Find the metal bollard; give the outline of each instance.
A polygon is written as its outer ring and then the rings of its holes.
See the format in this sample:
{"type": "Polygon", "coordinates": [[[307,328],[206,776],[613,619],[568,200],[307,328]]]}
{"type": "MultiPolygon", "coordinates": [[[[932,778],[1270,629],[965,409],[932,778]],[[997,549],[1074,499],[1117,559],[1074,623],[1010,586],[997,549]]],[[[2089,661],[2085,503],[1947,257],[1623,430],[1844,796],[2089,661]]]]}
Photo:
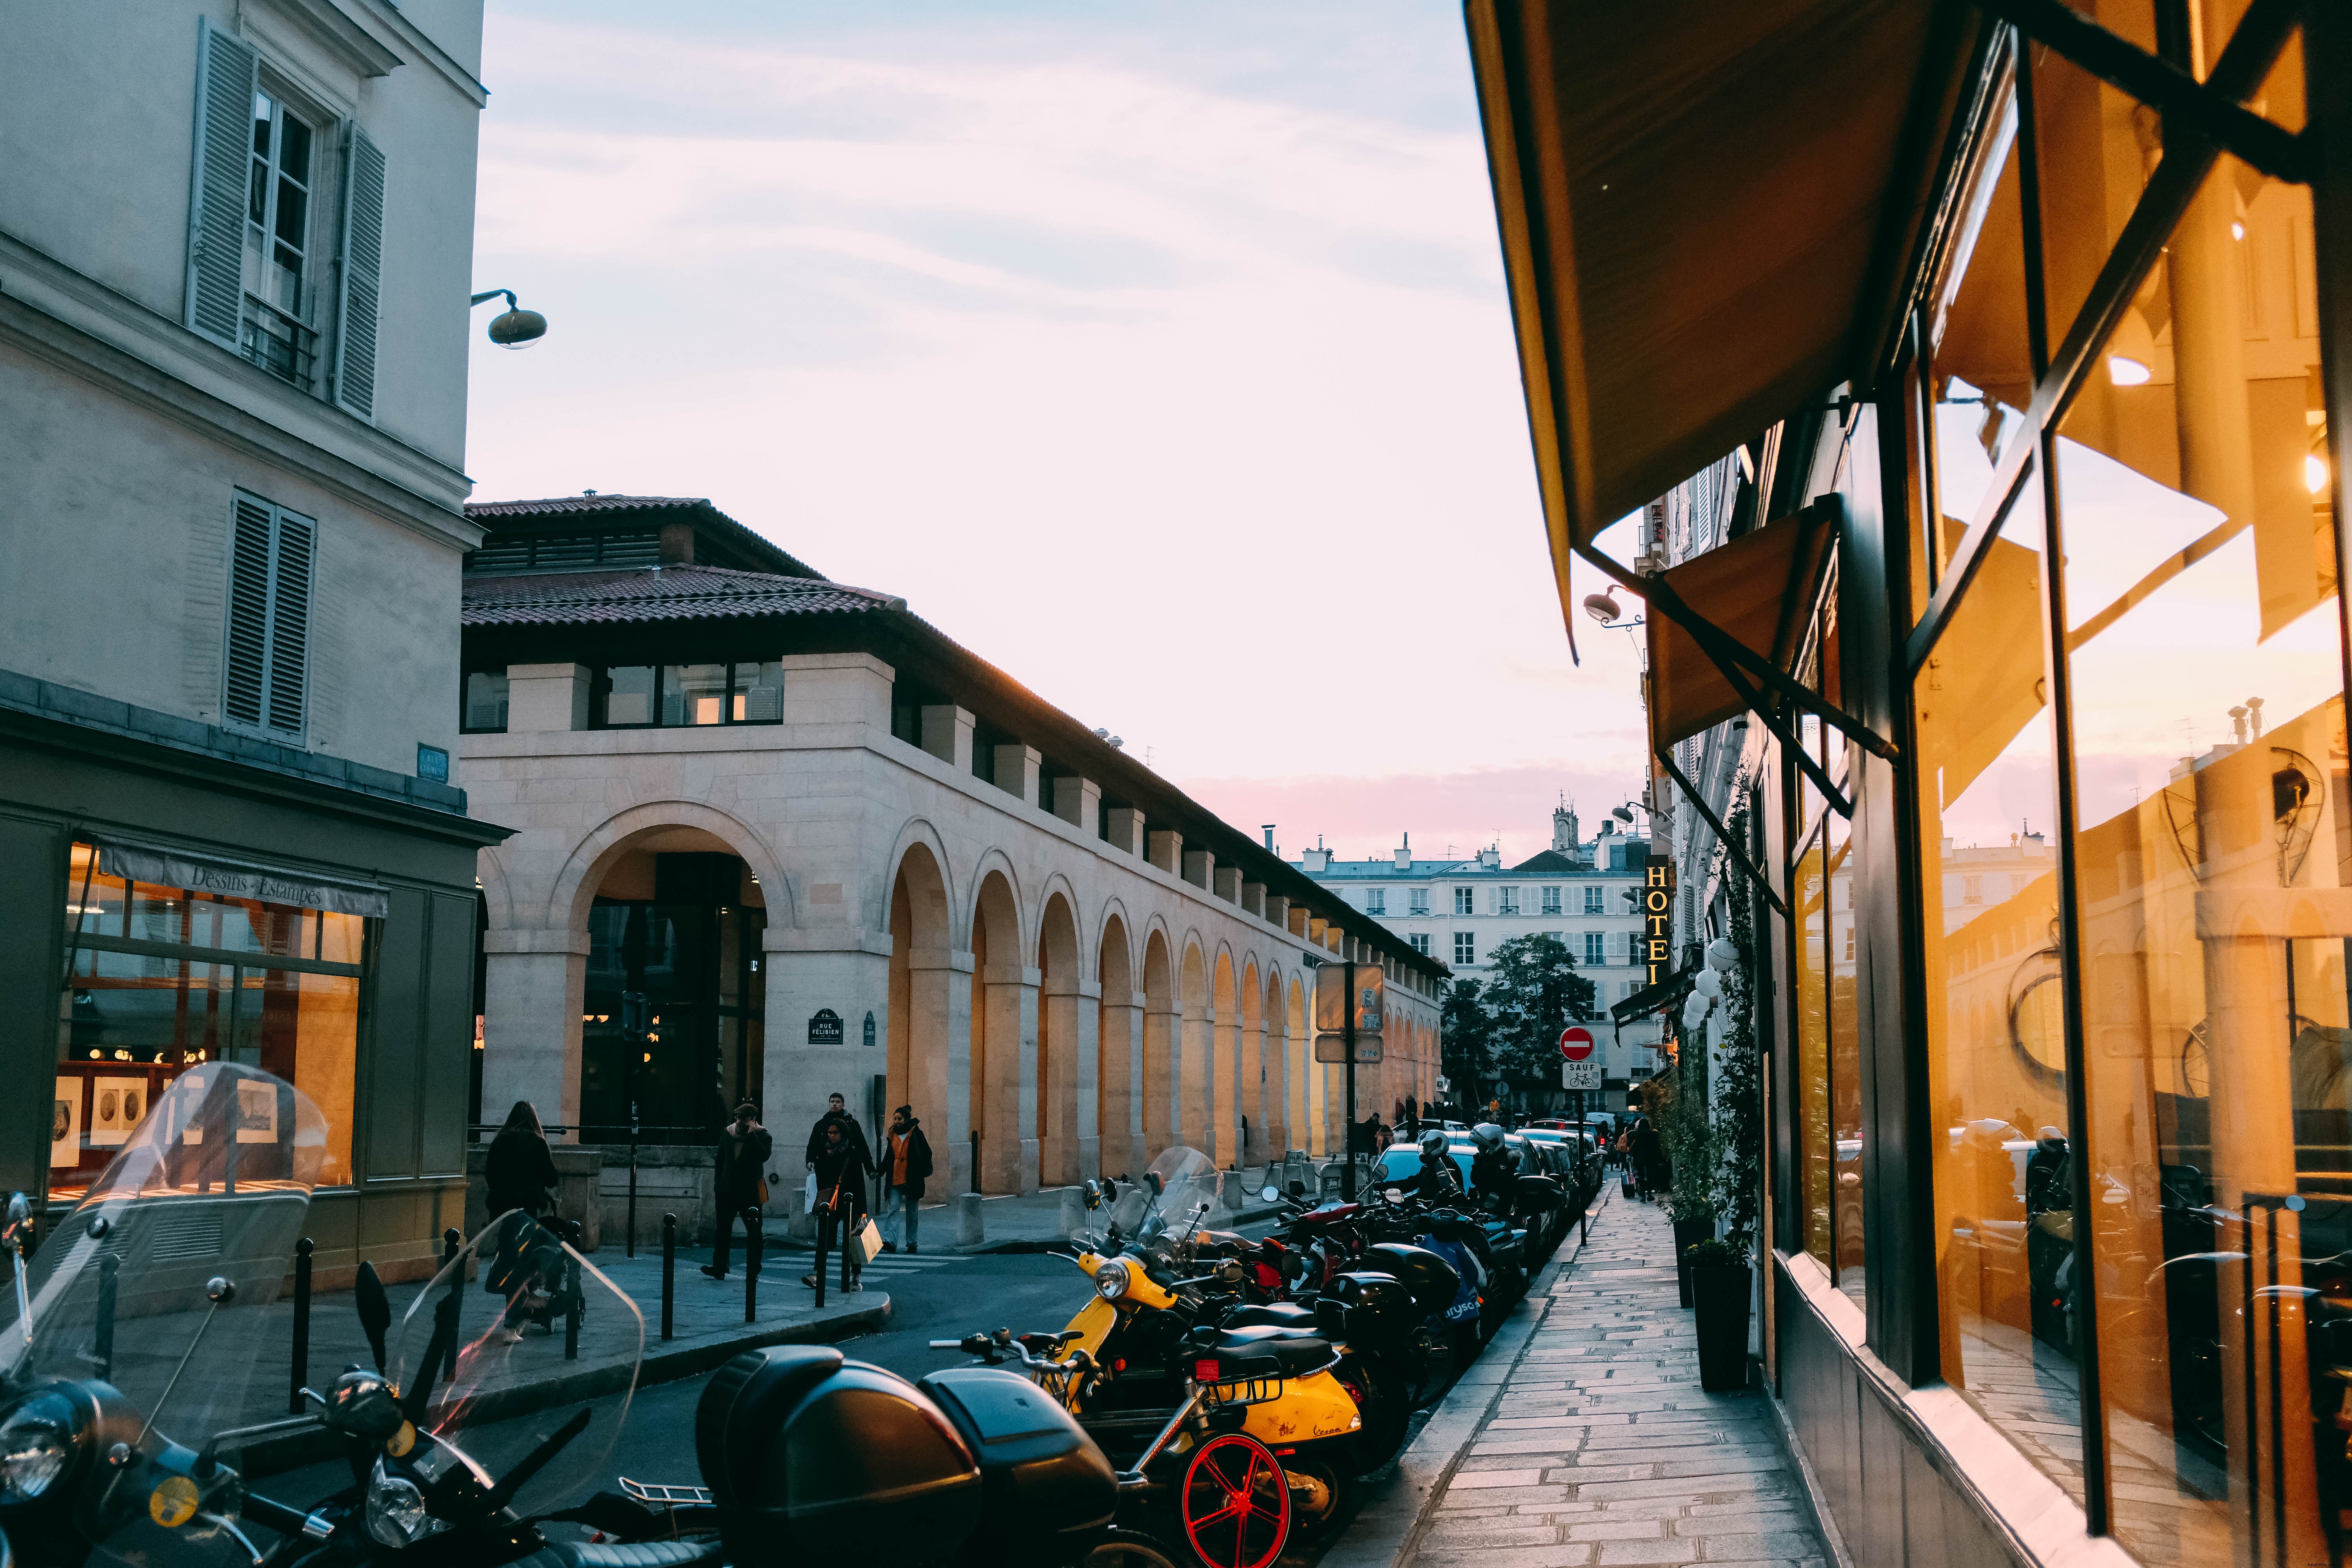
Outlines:
{"type": "Polygon", "coordinates": [[[830,1236],[829,1215],[820,1215],[816,1226],[814,1277],[814,1307],[821,1310],[825,1304],[825,1283],[827,1258],[827,1245],[830,1236]]]}
{"type": "Polygon", "coordinates": [[[756,1210],[747,1211],[746,1263],[745,1323],[756,1322],[758,1287],[761,1267],[763,1234],[756,1210]]]}
{"type": "Polygon", "coordinates": [[[567,1253],[565,1269],[566,1300],[566,1318],[564,1358],[568,1361],[577,1360],[579,1341],[584,1300],[581,1280],[579,1259],[567,1253]]]}
{"type": "Polygon", "coordinates": [[[677,1218],[675,1213],[665,1213],[663,1219],[663,1253],[660,1337],[664,1342],[673,1339],[673,1306],[677,1218]]]}
{"type": "Polygon", "coordinates": [[[102,1254],[100,1262],[100,1279],[94,1353],[99,1380],[111,1382],[112,1371],[119,1258],[111,1254],[102,1254]]]}
{"type": "Polygon", "coordinates": [[[304,1405],[300,1391],[307,1384],[314,1243],[307,1236],[298,1241],[295,1259],[291,1363],[291,1376],[288,1405],[289,1415],[302,1415],[304,1405]]]}
{"type": "MultiPolygon", "coordinates": [[[[463,1238],[459,1230],[449,1226],[444,1233],[445,1271],[456,1263],[462,1249],[463,1238]]],[[[458,1268],[450,1279],[445,1298],[454,1319],[458,1310],[457,1305],[463,1288],[463,1270],[458,1268]]],[[[440,1382],[454,1382],[458,1358],[457,1336],[452,1334],[446,1354],[446,1361],[440,1382]]],[[[431,1369],[427,1368],[427,1380],[431,1381],[431,1369]]]]}

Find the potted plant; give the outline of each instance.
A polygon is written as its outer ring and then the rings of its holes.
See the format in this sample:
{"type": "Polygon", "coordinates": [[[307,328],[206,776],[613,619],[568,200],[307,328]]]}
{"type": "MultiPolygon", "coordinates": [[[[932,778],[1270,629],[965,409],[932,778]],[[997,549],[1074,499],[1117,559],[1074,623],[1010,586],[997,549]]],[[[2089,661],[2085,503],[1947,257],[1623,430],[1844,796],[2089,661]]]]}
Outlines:
{"type": "Polygon", "coordinates": [[[1695,1243],[1685,1252],[1695,1310],[1701,1387],[1709,1393],[1742,1392],[1748,1384],[1748,1348],[1750,1315],[1751,1270],[1746,1257],[1725,1241],[1710,1238],[1695,1243]]]}
{"type": "Polygon", "coordinates": [[[1714,1205],[1704,1196],[1690,1191],[1687,1186],[1668,1191],[1661,1202],[1672,1224],[1680,1306],[1687,1310],[1694,1306],[1693,1288],[1687,1254],[1695,1244],[1716,1237],[1717,1215],[1714,1205]]]}

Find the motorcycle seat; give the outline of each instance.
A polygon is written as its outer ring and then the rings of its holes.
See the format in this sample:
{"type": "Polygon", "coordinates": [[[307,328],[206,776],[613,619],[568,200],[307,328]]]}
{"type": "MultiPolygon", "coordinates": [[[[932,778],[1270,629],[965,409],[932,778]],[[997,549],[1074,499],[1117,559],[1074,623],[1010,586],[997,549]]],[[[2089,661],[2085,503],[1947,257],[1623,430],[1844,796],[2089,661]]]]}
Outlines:
{"type": "Polygon", "coordinates": [[[723,1552],[718,1537],[696,1540],[636,1542],[552,1542],[551,1549],[570,1561],[572,1568],[686,1568],[691,1564],[719,1563],[723,1552]]]}
{"type": "Polygon", "coordinates": [[[1224,1328],[1273,1327],[1315,1331],[1318,1320],[1311,1310],[1296,1302],[1277,1301],[1244,1306],[1231,1312],[1223,1321],[1224,1328]]]}
{"type": "Polygon", "coordinates": [[[1260,1326],[1229,1330],[1221,1334],[1212,1347],[1223,1360],[1236,1363],[1236,1375],[1265,1375],[1262,1371],[1254,1373],[1248,1363],[1272,1362],[1274,1373],[1285,1377],[1299,1376],[1313,1373],[1331,1362],[1334,1352],[1327,1341],[1282,1327],[1260,1326]]]}

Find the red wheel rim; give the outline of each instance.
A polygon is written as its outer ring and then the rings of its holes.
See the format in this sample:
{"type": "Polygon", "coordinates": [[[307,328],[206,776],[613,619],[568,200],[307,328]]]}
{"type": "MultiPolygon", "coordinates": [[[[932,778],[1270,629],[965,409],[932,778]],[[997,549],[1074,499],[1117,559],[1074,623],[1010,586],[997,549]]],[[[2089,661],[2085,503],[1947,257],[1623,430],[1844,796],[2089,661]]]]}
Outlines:
{"type": "Polygon", "coordinates": [[[1225,1433],[1213,1437],[1197,1450],[1185,1469],[1180,1501],[1182,1522],[1194,1554],[1213,1568],[1270,1568],[1286,1542],[1290,1514],[1288,1489],[1278,1461],[1262,1443],[1244,1433],[1225,1433]]]}

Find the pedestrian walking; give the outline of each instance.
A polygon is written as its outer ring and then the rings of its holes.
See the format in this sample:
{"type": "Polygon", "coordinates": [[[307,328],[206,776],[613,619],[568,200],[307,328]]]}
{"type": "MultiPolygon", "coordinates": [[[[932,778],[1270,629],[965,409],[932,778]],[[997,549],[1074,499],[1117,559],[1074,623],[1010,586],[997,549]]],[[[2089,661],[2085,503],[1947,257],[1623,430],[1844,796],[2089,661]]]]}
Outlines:
{"type": "Polygon", "coordinates": [[[1664,1156],[1663,1141],[1650,1118],[1644,1117],[1638,1121],[1632,1135],[1632,1159],[1637,1170],[1642,1194],[1645,1198],[1654,1198],[1661,1184],[1661,1164],[1664,1156]]]}
{"type": "Polygon", "coordinates": [[[737,1106],[733,1121],[719,1134],[714,1195],[718,1210],[718,1237],[713,1263],[703,1266],[701,1271],[717,1280],[728,1278],[733,1228],[739,1218],[744,1228],[747,1268],[756,1276],[758,1269],[752,1241],[761,1222],[762,1172],[772,1152],[772,1135],[757,1121],[756,1107],[748,1101],[737,1106]]]}
{"type": "Polygon", "coordinates": [[[508,1304],[494,1335],[502,1342],[512,1343],[521,1340],[520,1323],[546,1303],[545,1261],[549,1252],[561,1258],[560,1249],[545,1246],[538,1220],[555,1207],[548,1190],[560,1182],[542,1126],[530,1101],[517,1100],[485,1155],[486,1199],[490,1216],[499,1226],[495,1255],[484,1286],[491,1293],[505,1296],[508,1304]]]}
{"type": "MultiPolygon", "coordinates": [[[[848,1135],[847,1118],[820,1123],[824,1143],[813,1163],[819,1188],[819,1256],[837,1246],[841,1248],[844,1292],[863,1290],[857,1277],[863,1263],[856,1239],[858,1220],[867,1213],[864,1184],[873,1177],[873,1166],[861,1142],[853,1142],[848,1135]]],[[[803,1277],[803,1283],[813,1289],[818,1284],[814,1271],[803,1277]]]]}
{"type": "Polygon", "coordinates": [[[825,1129],[829,1123],[841,1123],[851,1144],[863,1155],[869,1169],[874,1163],[872,1150],[859,1123],[845,1109],[845,1097],[838,1091],[828,1096],[828,1109],[812,1127],[805,1155],[807,1169],[815,1170],[825,1145],[825,1129]]]}
{"type": "Polygon", "coordinates": [[[893,1204],[882,1225],[885,1252],[897,1253],[902,1237],[906,1253],[917,1255],[919,1212],[927,1179],[933,1170],[930,1145],[909,1105],[903,1105],[896,1109],[887,1137],[887,1164],[884,1178],[893,1204]]]}

